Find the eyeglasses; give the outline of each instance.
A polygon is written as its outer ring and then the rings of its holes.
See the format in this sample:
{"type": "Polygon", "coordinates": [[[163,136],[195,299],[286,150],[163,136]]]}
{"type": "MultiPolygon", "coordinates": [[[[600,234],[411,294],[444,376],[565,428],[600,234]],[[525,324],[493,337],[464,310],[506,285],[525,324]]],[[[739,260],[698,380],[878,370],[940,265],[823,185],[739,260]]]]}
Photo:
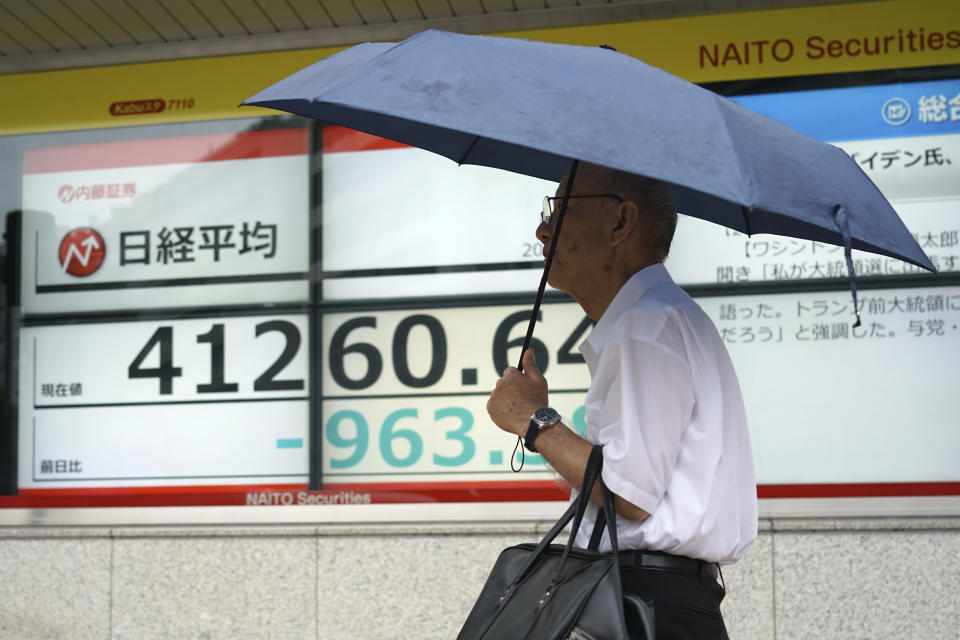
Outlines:
{"type": "MultiPolygon", "coordinates": [[[[545,196],[543,200],[543,207],[541,213],[541,219],[543,223],[549,225],[554,214],[554,203],[563,199],[562,197],[557,197],[545,196]]],[[[602,194],[578,195],[569,196],[569,199],[584,198],[594,198],[603,197],[616,198],[620,203],[624,202],[623,198],[615,194],[604,193],[602,194]]]]}

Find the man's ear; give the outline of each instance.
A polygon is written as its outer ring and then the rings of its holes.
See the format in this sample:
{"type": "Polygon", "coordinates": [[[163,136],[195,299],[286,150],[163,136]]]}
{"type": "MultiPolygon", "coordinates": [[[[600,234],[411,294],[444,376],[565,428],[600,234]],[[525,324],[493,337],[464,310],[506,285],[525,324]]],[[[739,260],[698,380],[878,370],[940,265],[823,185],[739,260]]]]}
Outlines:
{"type": "Polygon", "coordinates": [[[637,205],[631,201],[625,201],[619,204],[613,226],[610,231],[609,240],[610,246],[616,246],[622,243],[632,236],[638,231],[640,215],[637,205]]]}

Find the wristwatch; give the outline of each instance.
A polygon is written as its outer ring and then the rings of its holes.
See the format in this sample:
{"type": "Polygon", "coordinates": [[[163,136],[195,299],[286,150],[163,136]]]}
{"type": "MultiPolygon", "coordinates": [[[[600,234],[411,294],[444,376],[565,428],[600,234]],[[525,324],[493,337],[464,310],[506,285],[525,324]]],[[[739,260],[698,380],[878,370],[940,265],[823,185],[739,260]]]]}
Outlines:
{"type": "Polygon", "coordinates": [[[524,445],[526,449],[532,452],[537,452],[535,445],[535,440],[540,431],[556,424],[561,421],[561,416],[557,411],[550,407],[544,407],[536,411],[531,417],[528,429],[524,439],[524,445]]]}

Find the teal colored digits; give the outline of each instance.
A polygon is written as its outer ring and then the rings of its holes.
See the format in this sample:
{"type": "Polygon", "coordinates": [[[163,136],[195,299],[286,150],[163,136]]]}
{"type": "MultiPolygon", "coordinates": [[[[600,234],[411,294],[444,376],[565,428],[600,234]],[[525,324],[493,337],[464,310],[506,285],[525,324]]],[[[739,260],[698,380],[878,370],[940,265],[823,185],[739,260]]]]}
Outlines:
{"type": "Polygon", "coordinates": [[[436,410],[434,417],[436,421],[451,417],[459,419],[461,425],[458,429],[445,431],[446,440],[454,440],[460,442],[462,446],[460,454],[456,456],[444,456],[434,453],[432,458],[435,465],[450,467],[466,464],[473,458],[477,447],[472,439],[466,435],[474,425],[474,419],[472,413],[461,407],[449,407],[436,410]]]}
{"type": "Polygon", "coordinates": [[[399,409],[389,414],[383,424],[379,438],[380,451],[383,458],[389,465],[396,467],[407,467],[416,463],[422,455],[423,449],[423,440],[416,431],[407,428],[395,429],[396,423],[403,418],[415,418],[419,415],[416,409],[399,409]],[[405,439],[409,444],[410,451],[406,457],[401,458],[395,455],[393,449],[393,441],[398,438],[405,439]]]}
{"type": "Polygon", "coordinates": [[[356,447],[354,452],[344,459],[330,458],[330,465],[331,469],[341,469],[350,467],[358,463],[364,456],[367,450],[369,442],[369,428],[367,422],[359,412],[347,409],[334,413],[327,422],[325,433],[328,441],[334,446],[340,448],[356,447]],[[340,423],[345,420],[351,420],[355,426],[356,435],[352,438],[343,437],[340,433],[340,423]]]}

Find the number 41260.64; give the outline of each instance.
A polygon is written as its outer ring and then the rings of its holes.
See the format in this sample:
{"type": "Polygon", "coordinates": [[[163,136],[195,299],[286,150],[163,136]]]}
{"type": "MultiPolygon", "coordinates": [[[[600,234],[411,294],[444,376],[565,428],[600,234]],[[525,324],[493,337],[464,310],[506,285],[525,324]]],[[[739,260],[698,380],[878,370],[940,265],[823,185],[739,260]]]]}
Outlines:
{"type": "MultiPolygon", "coordinates": [[[[132,379],[141,378],[156,378],[159,383],[159,394],[164,395],[172,394],[174,378],[182,376],[182,368],[174,365],[173,340],[173,326],[160,326],[152,335],[128,367],[128,377],[132,379]],[[159,351],[159,365],[155,367],[144,367],[143,363],[155,349],[159,351]]],[[[305,384],[303,379],[277,379],[277,375],[293,360],[299,350],[301,339],[299,330],[293,323],[283,320],[273,320],[256,324],[255,329],[255,338],[269,332],[280,332],[285,338],[284,348],[274,362],[254,381],[253,391],[277,391],[302,390],[305,384]]],[[[207,332],[196,336],[196,342],[210,344],[210,382],[196,385],[196,393],[238,392],[239,383],[225,381],[224,324],[217,323],[207,332]]]]}

